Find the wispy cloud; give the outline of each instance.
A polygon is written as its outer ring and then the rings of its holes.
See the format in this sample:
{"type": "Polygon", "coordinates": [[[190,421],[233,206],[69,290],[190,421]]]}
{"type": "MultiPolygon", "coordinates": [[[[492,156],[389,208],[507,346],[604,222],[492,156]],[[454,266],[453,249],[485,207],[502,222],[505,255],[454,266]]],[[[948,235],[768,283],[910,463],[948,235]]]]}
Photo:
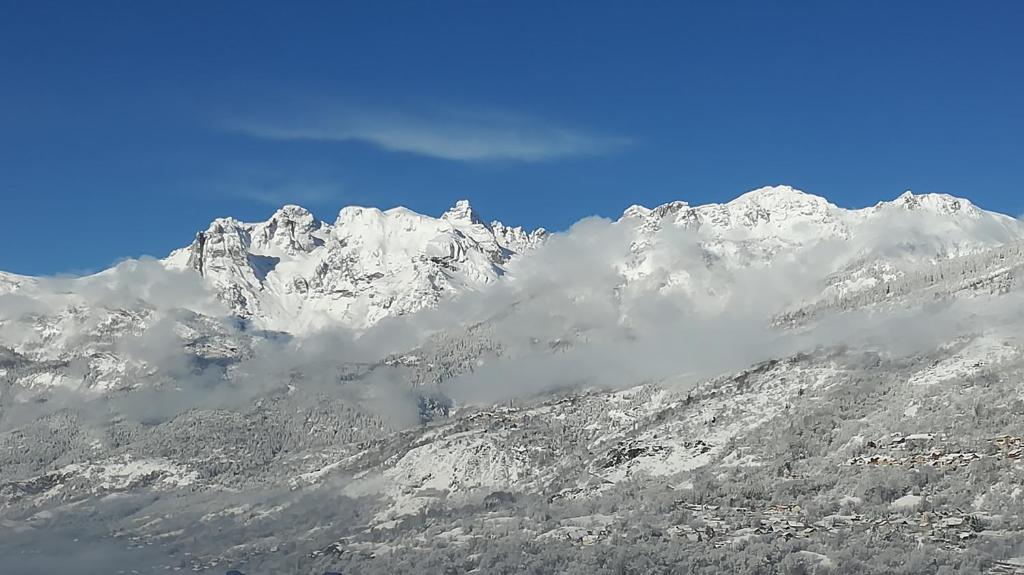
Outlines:
{"type": "Polygon", "coordinates": [[[324,141],[361,141],[389,151],[402,152],[449,160],[470,162],[504,160],[532,162],[579,156],[601,155],[615,152],[631,144],[628,138],[600,135],[546,124],[532,119],[501,113],[447,112],[424,114],[411,114],[362,109],[348,109],[340,112],[322,113],[284,120],[236,121],[230,126],[234,130],[261,139],[324,141]]]}

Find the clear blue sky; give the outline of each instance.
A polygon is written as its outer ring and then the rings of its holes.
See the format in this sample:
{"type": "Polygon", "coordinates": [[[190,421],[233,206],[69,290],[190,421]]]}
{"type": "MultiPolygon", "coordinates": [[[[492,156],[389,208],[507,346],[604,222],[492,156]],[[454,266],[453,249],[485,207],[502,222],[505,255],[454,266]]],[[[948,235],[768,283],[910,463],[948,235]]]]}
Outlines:
{"type": "Polygon", "coordinates": [[[435,214],[465,196],[488,218],[560,230],[587,214],[616,216],[630,203],[722,201],[760,185],[788,183],[846,206],[865,206],[908,190],[965,195],[983,207],[1019,215],[1024,206],[1024,1],[979,2],[622,2],[217,2],[60,2],[0,0],[0,193],[5,242],[0,252],[0,270],[37,274],[97,270],[125,256],[158,255],[185,244],[216,215],[262,220],[284,202],[301,203],[329,221],[343,204],[400,205],[435,214]]]}

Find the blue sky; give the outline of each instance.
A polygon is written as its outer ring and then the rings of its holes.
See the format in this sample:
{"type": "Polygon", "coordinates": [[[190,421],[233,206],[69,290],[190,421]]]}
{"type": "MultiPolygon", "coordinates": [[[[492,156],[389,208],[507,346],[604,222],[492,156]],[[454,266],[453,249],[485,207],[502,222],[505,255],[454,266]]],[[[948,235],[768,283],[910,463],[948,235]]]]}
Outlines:
{"type": "Polygon", "coordinates": [[[161,255],[184,244],[217,215],[262,220],[282,203],[300,203],[330,221],[343,204],[400,205],[437,215],[458,198],[468,197],[487,218],[560,230],[585,215],[617,216],[630,203],[723,201],[761,185],[788,183],[844,206],[865,206],[909,190],[964,195],[984,207],[1018,215],[1024,208],[1024,2],[505,2],[61,2],[0,2],[0,189],[7,242],[0,252],[0,270],[37,274],[96,270],[126,256],[161,255]]]}

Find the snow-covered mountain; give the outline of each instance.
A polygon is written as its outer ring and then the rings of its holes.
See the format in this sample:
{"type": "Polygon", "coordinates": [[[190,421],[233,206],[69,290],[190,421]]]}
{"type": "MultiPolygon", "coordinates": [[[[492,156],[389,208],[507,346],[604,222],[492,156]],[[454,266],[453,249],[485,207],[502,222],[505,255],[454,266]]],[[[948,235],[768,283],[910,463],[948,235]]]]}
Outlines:
{"type": "MultiPolygon", "coordinates": [[[[126,337],[142,337],[155,325],[173,325],[178,344],[202,352],[202,363],[246,349],[222,322],[237,317],[255,328],[301,335],[332,328],[362,331],[389,317],[402,317],[477,293],[485,302],[472,312],[446,313],[459,323],[477,323],[533,300],[539,314],[557,315],[589,298],[611,298],[615,323],[631,324],[630,314],[653,293],[710,318],[752,293],[773,293],[763,321],[775,315],[822,307],[915,275],[919,268],[1024,241],[1024,224],[1010,217],[981,210],[968,201],[945,195],[909,193],[866,209],[847,210],[785,185],[754,190],[727,203],[695,206],[676,201],[651,209],[632,205],[618,220],[556,234],[483,222],[466,200],[436,218],[406,210],[345,207],[333,223],[321,222],[301,206],[284,206],[262,223],[244,223],[231,218],[216,218],[190,245],[157,262],[128,262],[89,277],[57,280],[0,274],[0,294],[10,294],[7,317],[0,318],[0,343],[33,360],[68,362],[77,367],[70,372],[36,374],[23,381],[30,387],[60,385],[86,389],[114,389],[156,377],[151,358],[132,357],[137,346],[124,344],[126,337]],[[752,291],[750,285],[768,279],[785,287],[760,285],[752,291]],[[767,275],[750,275],[761,268],[767,275]]],[[[532,336],[567,342],[583,334],[570,317],[556,329],[534,320],[532,336]]]]}
{"type": "Polygon", "coordinates": [[[1013,573],[1024,542],[1022,379],[1024,369],[1024,224],[947,195],[907,195],[854,211],[786,186],[756,189],[724,204],[632,206],[617,220],[588,219],[559,234],[483,222],[466,201],[435,218],[400,209],[345,207],[330,224],[297,206],[284,206],[264,223],[218,218],[189,245],[160,260],[132,260],[82,278],[33,278],[0,272],[0,571],[41,572],[40,539],[73,564],[102,550],[118,570],[207,572],[514,573],[844,573],[1013,573]]]}
{"type": "MultiPolygon", "coordinates": [[[[530,232],[498,222],[484,223],[464,199],[437,219],[404,209],[343,208],[334,223],[318,222],[310,212],[298,206],[284,206],[265,222],[243,223],[231,218],[218,218],[187,247],[175,251],[163,261],[171,269],[193,269],[212,285],[233,313],[266,328],[298,333],[335,324],[361,330],[387,317],[407,315],[463,293],[480,290],[502,278],[512,258],[532,251],[549,235],[542,229],[530,232]]],[[[660,234],[665,228],[691,234],[707,262],[725,270],[769,265],[779,257],[794,257],[820,245],[841,244],[835,261],[867,262],[870,269],[849,269],[850,285],[832,289],[852,289],[872,283],[861,275],[899,272],[900,263],[928,261],[957,256],[1024,239],[1024,225],[1014,218],[982,210],[966,200],[940,194],[904,194],[895,200],[857,211],[840,208],[823,199],[785,185],[754,190],[724,204],[693,206],[679,200],[651,209],[635,205],[627,209],[615,225],[631,228],[630,258],[621,264],[624,283],[660,273],[664,287],[686,282],[693,274],[691,269],[675,269],[662,256],[664,244],[682,241],[679,234],[660,234]]]]}
{"type": "Polygon", "coordinates": [[[681,292],[689,296],[716,294],[707,305],[727,305],[727,295],[733,292],[737,278],[729,272],[784,264],[798,269],[799,286],[786,306],[843,296],[905,275],[920,266],[1024,240],[1024,223],[1017,219],[978,208],[968,200],[942,194],[903,194],[896,199],[861,209],[842,209],[822,198],[786,186],[774,186],[750,191],[727,203],[693,206],[677,200],[652,209],[634,205],[627,209],[617,224],[634,224],[635,230],[630,248],[631,256],[622,266],[626,281],[641,280],[661,290],[681,292]],[[698,246],[705,267],[668,256],[688,241],[698,246]],[[723,273],[708,275],[703,267],[723,273]]]}
{"type": "Polygon", "coordinates": [[[646,239],[655,231],[671,226],[698,233],[708,254],[733,266],[770,264],[774,257],[829,242],[854,242],[863,255],[882,255],[872,252],[883,246],[897,245],[911,255],[934,259],[966,254],[1024,238],[1024,224],[1012,217],[982,210],[967,200],[943,194],[916,195],[908,191],[894,200],[863,209],[842,209],[820,197],[786,186],[774,186],[750,191],[727,203],[692,206],[684,202],[673,202],[651,209],[635,205],[625,210],[621,220],[639,221],[639,237],[646,239]]]}
{"type": "Polygon", "coordinates": [[[234,314],[268,328],[297,333],[337,323],[357,329],[372,325],[384,317],[408,314],[436,304],[441,299],[461,292],[480,289],[500,278],[509,259],[536,246],[547,235],[543,229],[529,232],[497,222],[483,223],[466,200],[462,200],[437,219],[399,207],[383,211],[375,208],[345,207],[333,223],[321,222],[301,206],[286,205],[265,222],[247,224],[228,217],[215,220],[188,247],[177,250],[163,261],[169,268],[194,270],[209,282],[234,314]]]}

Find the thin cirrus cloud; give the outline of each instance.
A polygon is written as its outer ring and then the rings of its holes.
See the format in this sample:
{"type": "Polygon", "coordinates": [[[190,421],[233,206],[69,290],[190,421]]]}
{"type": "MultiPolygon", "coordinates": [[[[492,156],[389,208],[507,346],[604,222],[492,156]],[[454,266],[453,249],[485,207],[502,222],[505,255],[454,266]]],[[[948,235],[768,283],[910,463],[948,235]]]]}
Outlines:
{"type": "Polygon", "coordinates": [[[257,138],[275,140],[297,140],[331,142],[364,142],[388,151],[409,153],[435,158],[463,162],[506,161],[536,162],[582,156],[603,155],[619,151],[632,143],[628,138],[599,135],[576,130],[545,125],[532,120],[504,114],[454,113],[416,115],[360,110],[282,121],[255,121],[234,123],[231,129],[257,138]]]}

